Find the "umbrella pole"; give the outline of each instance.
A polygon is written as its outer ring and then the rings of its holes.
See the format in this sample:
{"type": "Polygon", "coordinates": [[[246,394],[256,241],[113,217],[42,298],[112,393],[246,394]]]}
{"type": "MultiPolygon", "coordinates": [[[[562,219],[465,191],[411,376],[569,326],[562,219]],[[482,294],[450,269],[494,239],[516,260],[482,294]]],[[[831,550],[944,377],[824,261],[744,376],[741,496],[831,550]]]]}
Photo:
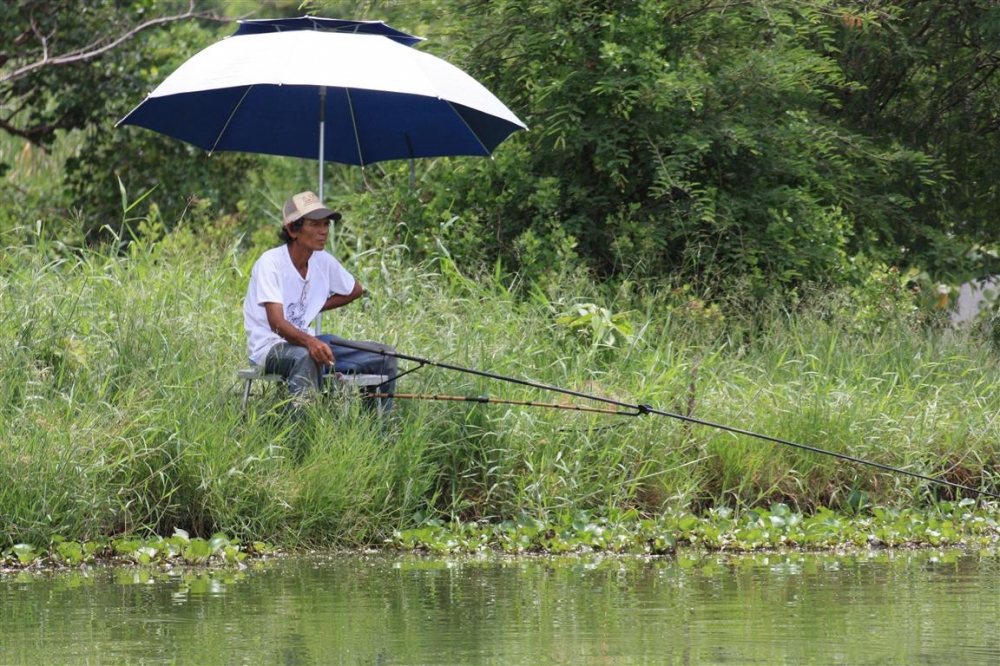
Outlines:
{"type": "MultiPolygon", "coordinates": [[[[320,108],[319,111],[319,141],[318,162],[319,166],[318,179],[318,196],[320,201],[324,202],[324,172],[323,168],[324,162],[325,134],[325,108],[326,86],[320,86],[319,91],[320,108]]],[[[322,331],[322,312],[317,314],[315,321],[315,327],[316,335],[320,335],[322,331]]]]}
{"type": "Polygon", "coordinates": [[[318,162],[319,166],[318,183],[318,196],[320,201],[324,201],[324,179],[323,175],[325,138],[325,108],[326,86],[320,86],[319,91],[320,108],[319,111],[319,141],[318,162]]]}

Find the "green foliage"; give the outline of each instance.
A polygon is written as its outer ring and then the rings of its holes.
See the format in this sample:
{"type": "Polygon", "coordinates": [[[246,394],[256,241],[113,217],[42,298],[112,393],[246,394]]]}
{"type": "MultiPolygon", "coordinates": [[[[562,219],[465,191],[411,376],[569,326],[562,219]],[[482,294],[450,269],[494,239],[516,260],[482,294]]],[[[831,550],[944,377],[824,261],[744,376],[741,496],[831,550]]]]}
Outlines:
{"type": "MultiPolygon", "coordinates": [[[[997,70],[993,64],[1000,41],[1000,9],[994,3],[964,0],[941,6],[930,3],[869,3],[863,11],[844,15],[837,58],[856,85],[837,90],[839,109],[834,115],[838,122],[874,137],[893,137],[914,156],[922,154],[935,161],[934,171],[946,170],[947,179],[935,178],[916,161],[913,168],[887,171],[886,193],[894,193],[869,231],[888,247],[896,245],[922,257],[922,263],[936,275],[965,277],[962,250],[979,242],[996,245],[998,167],[995,112],[998,103],[997,70]],[[901,196],[910,203],[904,210],[893,205],[901,196]],[[955,238],[968,239],[963,243],[954,243],[955,238]]],[[[982,274],[996,273],[996,262],[980,256],[982,274]]]]}
{"type": "Polygon", "coordinates": [[[41,147],[52,146],[60,130],[84,129],[103,110],[108,96],[117,94],[114,90],[116,74],[125,69],[130,59],[127,50],[109,50],[103,58],[92,60],[71,58],[110,42],[112,37],[125,32],[137,23],[149,2],[135,2],[126,7],[112,0],[96,0],[83,5],[75,0],[42,1],[38,0],[21,0],[0,6],[0,43],[5,45],[0,61],[3,65],[0,78],[0,127],[41,147]],[[42,66],[46,61],[65,57],[69,61],[57,66],[42,66]],[[86,91],[86,94],[67,94],[75,91],[86,91]]]}
{"type": "MultiPolygon", "coordinates": [[[[92,243],[130,236],[130,230],[123,227],[117,203],[117,179],[124,180],[129,189],[157,189],[147,212],[169,227],[188,216],[191,210],[211,201],[213,215],[231,215],[254,182],[246,173],[260,168],[257,158],[239,154],[209,157],[200,150],[137,128],[114,128],[114,124],[180,63],[208,44],[232,32],[232,25],[213,21],[196,22],[194,16],[211,16],[209,11],[188,12],[187,3],[101,0],[82,5],[74,0],[53,3],[30,1],[4,4],[0,11],[2,43],[19,45],[14,51],[0,55],[0,61],[6,65],[0,76],[0,130],[29,142],[26,150],[55,148],[64,153],[63,143],[71,143],[61,161],[58,186],[46,179],[20,191],[4,192],[0,199],[3,212],[45,219],[60,239],[77,243],[82,236],[92,243]],[[136,31],[145,22],[153,22],[149,27],[136,31]],[[44,190],[44,196],[35,196],[37,188],[44,190]],[[65,210],[78,211],[68,217],[65,210]]],[[[14,162],[0,151],[0,170],[19,178],[14,162]]],[[[212,5],[227,9],[226,3],[198,3],[212,5]]],[[[293,5],[283,11],[297,11],[293,5]]]]}
{"type": "MultiPolygon", "coordinates": [[[[782,503],[804,514],[828,507],[851,509],[931,504],[956,492],[897,475],[662,417],[631,417],[488,405],[398,400],[391,419],[381,424],[339,405],[315,404],[294,424],[284,418],[272,395],[255,395],[245,419],[240,413],[241,387],[233,376],[245,353],[238,313],[250,260],[229,245],[181,227],[166,232],[143,218],[145,240],[87,250],[67,248],[41,237],[0,254],[0,547],[49,544],[54,534],[80,544],[112,536],[127,540],[184,529],[194,540],[221,532],[241,541],[261,540],[288,546],[372,546],[414,526],[412,517],[490,524],[588,514],[602,531],[566,524],[565,539],[613,549],[620,534],[600,522],[633,510],[644,519],[683,509],[698,515],[725,507],[744,510],[782,503]]],[[[996,366],[990,342],[939,331],[904,313],[914,304],[901,276],[874,272],[858,313],[850,309],[849,293],[804,290],[794,304],[776,299],[749,317],[719,299],[684,286],[666,293],[608,293],[581,279],[523,301],[500,272],[470,276],[444,258],[411,269],[392,251],[352,254],[350,265],[370,291],[359,307],[339,312],[325,326],[358,339],[388,340],[402,352],[727,424],[985,489],[997,489],[996,366]],[[559,316],[572,304],[602,304],[585,314],[586,349],[559,316]]],[[[402,379],[407,391],[589,405],[582,399],[427,367],[402,379]]],[[[510,533],[511,545],[543,543],[527,521],[510,533]]],[[[65,561],[87,561],[92,555],[72,545],[56,545],[53,551],[65,561]]],[[[664,532],[654,531],[655,550],[670,548],[664,532]]],[[[186,557],[205,557],[199,544],[186,557]]]]}
{"type": "MultiPolygon", "coordinates": [[[[67,184],[73,196],[73,205],[86,212],[86,235],[91,242],[117,237],[128,237],[136,231],[121,224],[120,209],[114,196],[121,181],[130,190],[155,188],[154,194],[140,210],[168,229],[191,217],[196,224],[211,225],[213,218],[233,215],[254,183],[246,174],[259,168],[259,157],[240,154],[209,155],[200,149],[140,128],[123,127],[99,134],[90,134],[74,156],[66,161],[67,184]]],[[[114,95],[104,95],[105,114],[119,120],[168,74],[190,56],[233,30],[230,26],[208,30],[193,22],[168,27],[142,37],[142,41],[133,46],[129,72],[118,74],[119,83],[114,95]]]]}
{"type": "Polygon", "coordinates": [[[525,118],[532,131],[499,150],[495,168],[469,169],[478,186],[460,188],[459,206],[496,242],[492,250],[510,258],[533,278],[539,267],[574,258],[565,254],[536,259],[537,247],[570,248],[598,273],[661,273],[668,268],[687,267],[695,274],[736,274],[788,284],[839,269],[851,231],[834,194],[856,166],[842,157],[842,143],[817,112],[829,99],[827,88],[844,83],[834,63],[807,48],[809,40],[830,38],[811,9],[740,7],[721,11],[660,3],[492,3],[477,6],[480,48],[472,52],[472,68],[525,118]],[[817,149],[817,139],[830,145],[817,149]]]}
{"type": "MultiPolygon", "coordinates": [[[[559,270],[584,265],[602,278],[674,275],[701,285],[740,282],[754,294],[820,280],[850,281],[850,258],[859,251],[891,265],[933,267],[949,279],[960,280],[976,265],[965,252],[969,236],[953,234],[949,166],[940,146],[911,142],[912,133],[873,133],[853,121],[859,108],[844,102],[864,89],[855,51],[841,53],[864,25],[864,40],[877,40],[876,26],[908,33],[909,8],[857,16],[834,2],[756,2],[719,6],[690,2],[512,2],[472,2],[460,27],[472,49],[462,62],[529,124],[530,132],[510,138],[489,164],[468,164],[430,189],[429,214],[415,221],[417,234],[438,232],[439,219],[453,220],[479,242],[447,244],[458,260],[491,264],[498,258],[528,281],[558,279],[559,270]]],[[[920,100],[915,87],[905,99],[920,100]]]]}
{"type": "MultiPolygon", "coordinates": [[[[411,189],[406,165],[377,165],[364,174],[330,165],[327,189],[345,210],[358,212],[354,238],[406,248],[416,260],[437,258],[442,247],[459,266],[500,266],[525,284],[553,284],[588,271],[600,281],[671,276],[698,289],[737,285],[749,297],[822,280],[851,285],[865,274],[851,269],[858,257],[953,284],[995,271],[995,145],[996,9],[966,0],[942,9],[931,3],[873,3],[860,8],[829,0],[763,0],[719,6],[699,2],[495,1],[438,0],[425,3],[315,1],[309,7],[329,15],[382,19],[430,39],[419,46],[469,70],[526,120],[532,131],[517,134],[500,147],[494,159],[425,160],[411,189]]],[[[202,230],[218,219],[250,238],[290,191],[315,184],[311,163],[241,155],[213,155],[144,130],[112,126],[151,89],[195,51],[233,31],[229,23],[188,19],[146,29],[97,57],[40,67],[44,34],[52,55],[107,44],[144,21],[186,8],[176,3],[100,1],[81,10],[75,2],[18,2],[0,8],[5,43],[17,44],[0,76],[0,127],[9,137],[0,143],[0,171],[13,187],[0,189],[0,234],[43,221],[47,235],[72,244],[132,238],[119,216],[117,179],[132,191],[153,191],[140,213],[164,231],[185,222],[202,230]],[[33,159],[9,138],[27,139],[29,152],[52,147],[55,171],[25,177],[33,159]]],[[[254,5],[260,16],[300,14],[298,4],[280,0],[254,5]]],[[[232,3],[198,2],[223,17],[240,11],[232,3]]]]}
{"type": "Polygon", "coordinates": [[[76,134],[68,136],[54,150],[47,152],[25,141],[0,134],[0,162],[10,166],[4,178],[4,186],[0,188],[0,241],[4,246],[33,241],[43,235],[47,240],[78,246],[83,242],[82,224],[79,215],[67,213],[69,198],[65,191],[62,164],[81,138],[76,134]]]}
{"type": "Polygon", "coordinates": [[[21,568],[42,565],[73,567],[98,563],[168,566],[180,565],[193,566],[241,566],[248,556],[266,555],[275,552],[273,547],[262,542],[256,542],[246,545],[221,533],[215,534],[207,539],[197,537],[191,538],[185,530],[175,529],[172,537],[147,539],[137,538],[99,539],[84,541],[69,540],[59,535],[53,536],[47,550],[27,543],[20,543],[0,552],[0,570],[12,566],[21,568]]]}
{"type": "MultiPolygon", "coordinates": [[[[979,134],[949,143],[958,115],[933,130],[934,141],[916,142],[923,82],[934,82],[939,108],[955,109],[931,68],[883,99],[896,121],[859,116],[855,100],[881,82],[863,79],[865,46],[884,59],[878,37],[891,31],[893,49],[906,52],[905,8],[856,16],[829,2],[753,2],[718,8],[705,3],[498,1],[451,13],[431,49],[450,50],[532,126],[500,147],[494,160],[446,159],[419,162],[412,187],[408,164],[328,169],[329,201],[347,216],[335,231],[334,248],[369,291],[365,300],[331,322],[338,333],[393,342],[404,351],[701,417],[989,489],[998,487],[994,331],[942,334],[930,305],[942,292],[929,267],[959,275],[968,260],[985,267],[994,254],[988,241],[963,252],[984,222],[969,181],[954,202],[945,144],[971,152],[981,142],[988,79],[965,90],[979,134]]],[[[696,514],[786,505],[792,514],[836,507],[853,512],[950,498],[954,491],[667,419],[623,419],[474,406],[403,403],[385,431],[363,418],[339,419],[320,405],[293,428],[263,400],[242,420],[232,374],[244,353],[238,308],[253,258],[274,243],[276,212],[289,192],[315,182],[311,162],[205,155],[165,138],[108,127],[168,71],[219,32],[191,22],[146,35],[95,76],[83,131],[53,140],[54,154],[41,156],[33,144],[0,140],[0,159],[10,165],[0,197],[0,498],[0,546],[48,543],[53,533],[66,536],[54,551],[67,561],[86,561],[88,539],[186,530],[200,539],[218,532],[297,545],[371,545],[413,526],[414,516],[508,526],[511,548],[561,548],[539,524],[559,525],[569,540],[612,547],[604,521],[629,510],[653,517],[684,506],[696,514]],[[70,215],[64,174],[85,209],[70,215]]],[[[547,400],[547,395],[427,369],[406,379],[425,392],[547,400]]],[[[793,520],[780,508],[739,524],[745,543],[771,543],[766,522],[793,520]]],[[[420,9],[364,3],[420,27],[450,2],[429,3],[420,9]]],[[[945,12],[955,20],[985,45],[989,24],[945,12]]],[[[654,549],[670,549],[669,533],[651,527],[654,549]]],[[[891,71],[904,81],[913,56],[891,71]]],[[[27,90],[29,106],[51,102],[27,90]]]]}
{"type": "Polygon", "coordinates": [[[628,319],[627,313],[618,313],[612,314],[609,308],[601,307],[593,303],[583,303],[573,306],[571,311],[557,318],[554,323],[561,326],[565,326],[585,341],[587,345],[593,349],[602,348],[613,348],[619,345],[627,345],[633,341],[634,330],[628,319]]]}
{"type": "Polygon", "coordinates": [[[927,510],[874,508],[871,512],[855,512],[851,516],[824,509],[807,516],[782,503],[739,513],[723,508],[698,516],[685,512],[668,512],[650,520],[628,512],[614,518],[594,516],[585,511],[548,516],[546,520],[523,516],[497,524],[445,523],[417,518],[420,526],[395,532],[388,545],[394,549],[439,554],[474,553],[493,550],[512,554],[615,553],[657,555],[673,553],[678,547],[693,547],[709,551],[752,552],[764,549],[874,547],[882,548],[958,546],[975,549],[994,549],[999,541],[996,512],[978,506],[971,500],[944,502],[927,510]]]}

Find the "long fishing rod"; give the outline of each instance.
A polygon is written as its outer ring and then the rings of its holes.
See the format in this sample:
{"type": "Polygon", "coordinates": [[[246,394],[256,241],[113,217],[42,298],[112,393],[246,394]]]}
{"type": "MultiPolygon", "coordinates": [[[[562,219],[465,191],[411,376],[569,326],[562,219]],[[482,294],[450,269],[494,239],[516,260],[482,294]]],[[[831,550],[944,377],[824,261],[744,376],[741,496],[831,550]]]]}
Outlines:
{"type": "MultiPolygon", "coordinates": [[[[611,405],[631,411],[626,412],[607,410],[614,414],[628,416],[657,415],[792,447],[811,452],[919,479],[927,482],[998,499],[1000,495],[954,482],[869,460],[761,433],[654,408],[648,404],[636,404],[537,382],[441,362],[357,343],[338,339],[336,344],[416,363],[418,367],[396,375],[390,381],[420,369],[424,365],[535,388],[611,405]]],[[[477,402],[495,401],[489,398],[477,399],[451,396],[447,399],[477,402]]],[[[393,393],[378,393],[373,396],[389,398],[398,395],[393,393]]],[[[415,394],[399,394],[400,397],[415,394]]]]}

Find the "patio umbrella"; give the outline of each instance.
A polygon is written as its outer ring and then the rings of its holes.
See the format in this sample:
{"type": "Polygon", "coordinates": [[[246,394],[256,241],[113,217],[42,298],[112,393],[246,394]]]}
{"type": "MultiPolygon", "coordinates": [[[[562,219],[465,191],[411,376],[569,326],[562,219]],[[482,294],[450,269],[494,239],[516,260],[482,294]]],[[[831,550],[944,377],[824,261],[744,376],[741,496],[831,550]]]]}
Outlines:
{"type": "Polygon", "coordinates": [[[385,160],[468,155],[487,156],[513,132],[527,127],[497,98],[472,77],[446,61],[408,46],[419,39],[381,24],[329,30],[307,28],[309,16],[286,24],[259,22],[197,53],[170,75],[118,124],[140,126],[177,138],[210,151],[234,151],[320,159],[319,195],[323,196],[323,161],[363,166],[385,160]]]}

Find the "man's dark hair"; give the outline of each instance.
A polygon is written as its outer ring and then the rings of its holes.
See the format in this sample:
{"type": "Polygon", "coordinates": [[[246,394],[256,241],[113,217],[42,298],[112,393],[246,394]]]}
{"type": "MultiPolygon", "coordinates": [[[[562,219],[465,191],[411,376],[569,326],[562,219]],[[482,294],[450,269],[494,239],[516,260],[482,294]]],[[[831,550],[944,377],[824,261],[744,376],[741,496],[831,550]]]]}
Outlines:
{"type": "Polygon", "coordinates": [[[303,227],[305,218],[300,218],[287,225],[282,227],[277,231],[279,239],[285,243],[286,245],[291,243],[293,239],[289,232],[289,227],[293,232],[298,232],[303,227]]]}

